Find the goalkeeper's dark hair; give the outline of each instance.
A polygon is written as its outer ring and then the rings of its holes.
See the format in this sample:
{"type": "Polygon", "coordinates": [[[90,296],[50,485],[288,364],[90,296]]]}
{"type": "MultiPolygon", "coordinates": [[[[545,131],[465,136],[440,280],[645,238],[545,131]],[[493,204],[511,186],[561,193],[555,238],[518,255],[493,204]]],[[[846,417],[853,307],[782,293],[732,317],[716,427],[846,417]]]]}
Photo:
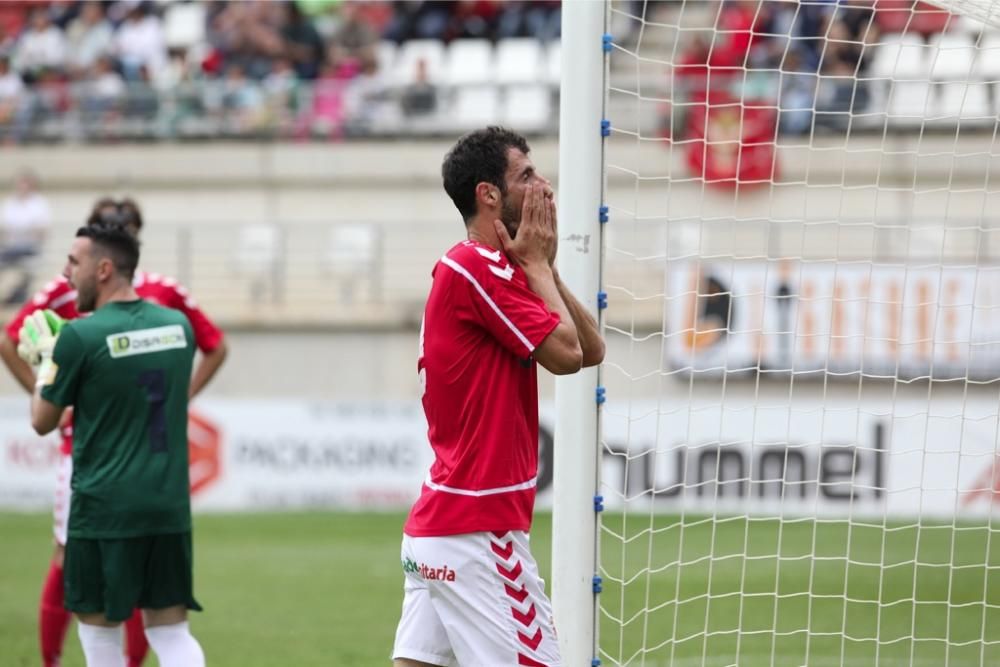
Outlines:
{"type": "Polygon", "coordinates": [[[527,155],[530,151],[526,138],[514,131],[498,126],[490,126],[462,136],[446,155],[442,165],[443,187],[458,209],[466,224],[476,213],[476,186],[484,181],[498,187],[502,195],[507,195],[505,175],[508,166],[507,153],[509,148],[516,148],[527,155]]]}
{"type": "Polygon", "coordinates": [[[117,199],[107,196],[103,196],[95,202],[86,221],[86,225],[117,223],[121,222],[138,230],[142,230],[143,222],[141,210],[136,202],[128,197],[117,199]]]}
{"type": "Polygon", "coordinates": [[[118,273],[131,281],[137,267],[140,253],[139,242],[133,234],[129,232],[124,221],[124,216],[119,216],[118,221],[111,219],[111,214],[106,214],[104,222],[85,225],[77,230],[76,238],[89,238],[97,251],[110,259],[118,273]]]}

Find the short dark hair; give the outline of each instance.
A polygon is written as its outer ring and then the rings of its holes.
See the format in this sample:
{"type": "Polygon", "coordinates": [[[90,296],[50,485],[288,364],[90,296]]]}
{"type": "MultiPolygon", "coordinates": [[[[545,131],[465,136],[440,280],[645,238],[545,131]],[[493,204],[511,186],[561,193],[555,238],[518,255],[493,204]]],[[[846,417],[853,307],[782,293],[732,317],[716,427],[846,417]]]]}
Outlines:
{"type": "Polygon", "coordinates": [[[108,196],[104,196],[98,199],[94,204],[86,221],[86,225],[115,224],[133,225],[137,230],[141,230],[143,226],[143,220],[141,211],[137,203],[132,199],[128,197],[118,200],[108,196]]]}
{"type": "Polygon", "coordinates": [[[507,194],[505,175],[508,166],[507,153],[509,148],[516,148],[527,155],[530,151],[526,139],[514,131],[498,126],[490,126],[462,136],[446,155],[442,165],[443,187],[458,209],[466,224],[476,213],[476,186],[483,181],[498,187],[503,195],[507,194]]]}
{"type": "Polygon", "coordinates": [[[103,224],[89,224],[78,229],[76,234],[77,238],[87,238],[111,260],[117,272],[131,281],[137,267],[140,253],[139,242],[127,229],[124,223],[109,220],[103,224]]]}

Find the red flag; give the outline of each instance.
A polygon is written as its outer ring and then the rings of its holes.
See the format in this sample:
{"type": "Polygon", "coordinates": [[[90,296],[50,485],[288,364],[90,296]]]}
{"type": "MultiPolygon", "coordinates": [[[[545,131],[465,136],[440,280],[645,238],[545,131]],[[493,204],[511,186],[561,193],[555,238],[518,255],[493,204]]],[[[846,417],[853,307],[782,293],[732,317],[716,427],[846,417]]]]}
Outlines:
{"type": "Polygon", "coordinates": [[[692,100],[696,103],[689,108],[686,136],[688,165],[694,173],[709,183],[728,185],[772,182],[777,176],[775,141],[777,125],[777,111],[775,104],[757,100],[741,101],[724,92],[712,92],[705,96],[697,96],[692,100]]]}

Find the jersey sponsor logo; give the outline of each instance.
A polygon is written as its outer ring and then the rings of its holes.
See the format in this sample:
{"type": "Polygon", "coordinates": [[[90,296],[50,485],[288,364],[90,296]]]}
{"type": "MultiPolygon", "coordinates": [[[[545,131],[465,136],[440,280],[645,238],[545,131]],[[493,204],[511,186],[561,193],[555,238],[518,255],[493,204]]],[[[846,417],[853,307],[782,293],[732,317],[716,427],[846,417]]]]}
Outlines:
{"type": "Polygon", "coordinates": [[[437,568],[428,566],[423,563],[418,563],[406,557],[402,562],[403,569],[404,573],[414,573],[426,580],[453,582],[456,580],[456,572],[448,567],[446,564],[437,568]]]}
{"type": "Polygon", "coordinates": [[[188,345],[183,327],[179,325],[171,325],[163,327],[117,333],[107,336],[106,341],[112,358],[120,358],[135,355],[153,353],[173,349],[184,348],[188,345]]]}

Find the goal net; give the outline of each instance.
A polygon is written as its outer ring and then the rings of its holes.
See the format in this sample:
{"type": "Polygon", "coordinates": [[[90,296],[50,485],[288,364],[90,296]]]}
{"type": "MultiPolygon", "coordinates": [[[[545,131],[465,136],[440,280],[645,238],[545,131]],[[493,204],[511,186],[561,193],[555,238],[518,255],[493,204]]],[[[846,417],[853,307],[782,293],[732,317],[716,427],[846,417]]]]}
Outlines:
{"type": "Polygon", "coordinates": [[[914,2],[684,2],[612,2],[609,7],[611,43],[606,108],[605,168],[608,221],[604,226],[607,357],[602,370],[601,463],[596,656],[603,665],[698,666],[1000,665],[1000,465],[997,458],[1000,385],[1000,149],[996,140],[1000,96],[1000,30],[988,24],[1000,8],[969,1],[977,13],[961,14],[914,2]]]}

